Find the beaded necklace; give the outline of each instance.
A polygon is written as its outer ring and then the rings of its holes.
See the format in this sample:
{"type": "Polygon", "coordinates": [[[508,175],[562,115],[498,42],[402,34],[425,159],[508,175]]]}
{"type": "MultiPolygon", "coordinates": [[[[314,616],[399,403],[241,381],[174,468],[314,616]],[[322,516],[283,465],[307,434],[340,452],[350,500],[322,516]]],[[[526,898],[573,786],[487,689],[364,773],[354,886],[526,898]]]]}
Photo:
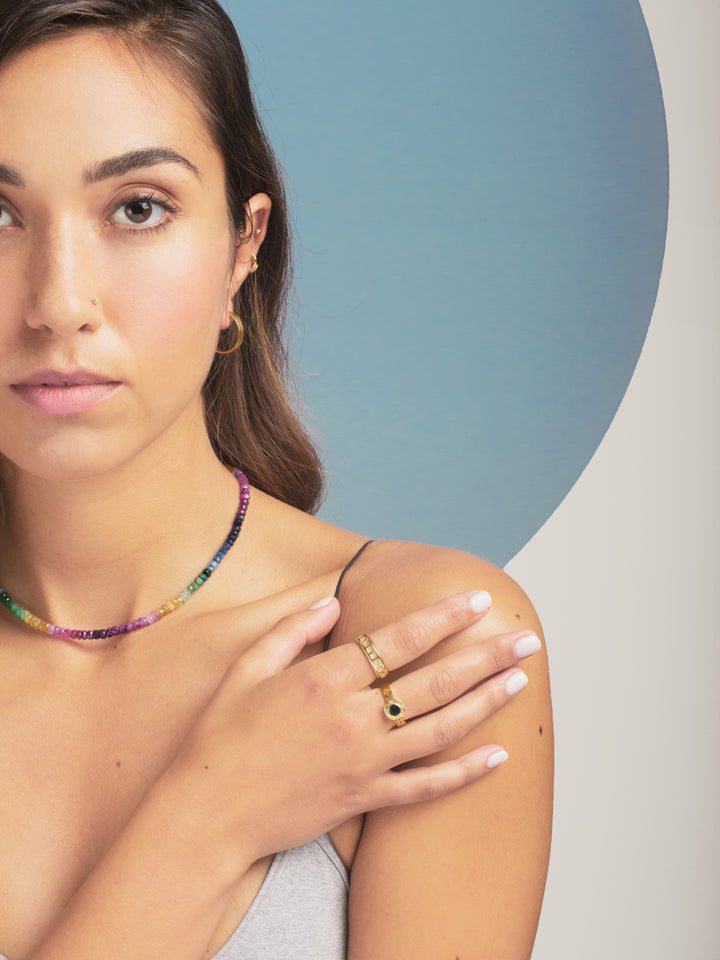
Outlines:
{"type": "Polygon", "coordinates": [[[87,640],[102,639],[132,632],[149,626],[184,604],[209,578],[222,561],[237,539],[246,514],[249,501],[249,483],[245,475],[239,470],[232,470],[233,474],[237,480],[240,488],[238,508],[227,538],[212,559],[197,577],[177,595],[143,617],[128,622],[97,630],[79,630],[64,628],[47,622],[22,607],[12,599],[6,591],[0,588],[0,602],[17,618],[35,630],[47,633],[56,637],[75,640],[87,640]]]}

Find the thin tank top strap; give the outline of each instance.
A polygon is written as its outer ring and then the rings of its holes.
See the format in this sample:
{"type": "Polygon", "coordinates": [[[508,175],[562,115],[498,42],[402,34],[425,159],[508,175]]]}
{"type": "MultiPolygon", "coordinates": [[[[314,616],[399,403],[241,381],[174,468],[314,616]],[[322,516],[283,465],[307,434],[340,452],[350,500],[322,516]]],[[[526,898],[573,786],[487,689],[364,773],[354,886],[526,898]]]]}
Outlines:
{"type": "Polygon", "coordinates": [[[335,598],[339,598],[341,588],[344,578],[350,569],[361,556],[374,540],[368,540],[363,544],[346,565],[341,572],[339,576],[334,594],[335,598]]]}
{"type": "MultiPolygon", "coordinates": [[[[343,581],[350,568],[356,563],[364,552],[374,541],[368,539],[353,556],[342,570],[338,579],[334,594],[335,598],[339,599],[340,592],[343,581]]],[[[324,648],[324,652],[329,649],[331,633],[325,637],[324,648]]]]}

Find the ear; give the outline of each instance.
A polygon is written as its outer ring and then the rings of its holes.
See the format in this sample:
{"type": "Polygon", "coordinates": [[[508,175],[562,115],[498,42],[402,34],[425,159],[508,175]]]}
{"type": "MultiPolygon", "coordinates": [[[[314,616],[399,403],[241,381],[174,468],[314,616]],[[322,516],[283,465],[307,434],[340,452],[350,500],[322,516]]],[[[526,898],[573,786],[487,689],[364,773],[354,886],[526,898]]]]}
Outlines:
{"type": "Polygon", "coordinates": [[[269,197],[263,193],[259,193],[252,196],[246,204],[247,218],[250,228],[249,236],[241,243],[237,244],[229,294],[228,310],[232,310],[232,300],[240,287],[250,273],[254,263],[252,254],[259,259],[259,251],[266,234],[272,203],[269,197]]]}

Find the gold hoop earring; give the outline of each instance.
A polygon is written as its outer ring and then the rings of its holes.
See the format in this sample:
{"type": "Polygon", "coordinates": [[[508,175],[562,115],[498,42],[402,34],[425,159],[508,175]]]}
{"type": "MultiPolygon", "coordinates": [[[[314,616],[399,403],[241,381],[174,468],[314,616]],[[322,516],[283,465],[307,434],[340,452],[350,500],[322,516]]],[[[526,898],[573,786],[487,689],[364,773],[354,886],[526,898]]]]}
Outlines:
{"type": "Polygon", "coordinates": [[[236,341],[232,347],[228,349],[216,349],[216,354],[225,355],[235,352],[242,344],[244,337],[244,328],[241,320],[234,312],[228,312],[228,314],[235,324],[237,329],[237,337],[236,341]]]}
{"type": "Polygon", "coordinates": [[[256,272],[258,268],[258,259],[255,253],[251,252],[250,256],[251,256],[253,262],[251,267],[249,273],[252,274],[256,272]]]}

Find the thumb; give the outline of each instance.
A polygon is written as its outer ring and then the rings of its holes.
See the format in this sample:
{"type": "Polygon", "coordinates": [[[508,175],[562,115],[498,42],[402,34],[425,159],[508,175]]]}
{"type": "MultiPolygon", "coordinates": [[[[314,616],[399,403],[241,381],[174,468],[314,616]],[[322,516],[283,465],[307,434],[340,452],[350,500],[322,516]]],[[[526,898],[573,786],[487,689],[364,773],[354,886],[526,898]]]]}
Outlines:
{"type": "Polygon", "coordinates": [[[340,611],[340,605],[334,597],[326,597],[307,610],[295,612],[281,619],[269,632],[265,634],[245,653],[236,661],[234,666],[240,669],[249,682],[259,682],[286,669],[307,645],[320,641],[330,632],[337,621],[340,611]]]}

